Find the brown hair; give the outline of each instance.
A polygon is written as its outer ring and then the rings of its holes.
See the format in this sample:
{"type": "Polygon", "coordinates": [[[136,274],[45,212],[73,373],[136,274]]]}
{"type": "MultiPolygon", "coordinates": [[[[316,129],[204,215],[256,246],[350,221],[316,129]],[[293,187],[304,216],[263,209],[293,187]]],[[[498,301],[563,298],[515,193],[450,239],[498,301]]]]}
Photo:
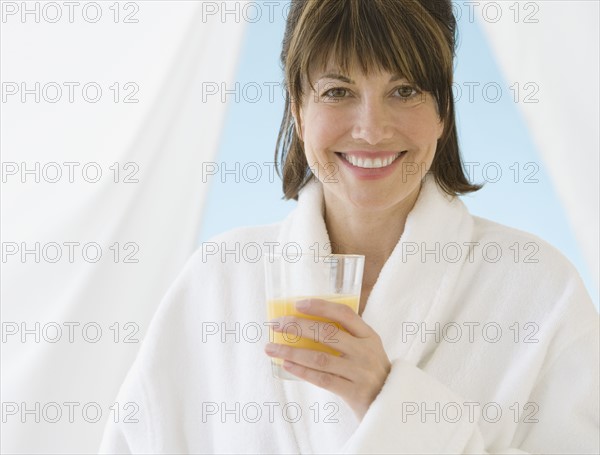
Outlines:
{"type": "MultiPolygon", "coordinates": [[[[452,89],[456,31],[456,23],[450,0],[292,0],[287,20],[280,59],[285,75],[286,96],[285,109],[276,145],[275,158],[277,172],[283,181],[284,199],[297,199],[299,191],[310,179],[312,175],[306,159],[302,142],[295,132],[292,113],[292,100],[301,100],[304,94],[304,80],[312,86],[310,72],[314,67],[321,68],[331,58],[345,71],[357,62],[366,76],[380,69],[401,74],[423,90],[431,93],[436,102],[440,119],[444,121],[444,126],[430,170],[439,186],[448,194],[455,195],[477,191],[483,186],[471,184],[465,175],[458,145],[452,89]]],[[[299,109],[299,103],[294,103],[295,108],[299,109]]]]}

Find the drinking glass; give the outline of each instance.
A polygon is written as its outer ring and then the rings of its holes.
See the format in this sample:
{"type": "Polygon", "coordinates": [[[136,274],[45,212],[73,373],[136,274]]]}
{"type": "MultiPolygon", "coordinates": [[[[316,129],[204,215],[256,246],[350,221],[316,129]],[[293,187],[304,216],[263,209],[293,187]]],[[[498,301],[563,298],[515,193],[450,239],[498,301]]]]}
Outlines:
{"type": "MultiPolygon", "coordinates": [[[[326,300],[349,306],[354,312],[358,312],[365,256],[361,255],[347,254],[332,254],[325,256],[302,254],[289,255],[281,254],[270,254],[265,257],[265,270],[267,310],[269,320],[285,316],[293,316],[333,324],[340,330],[345,330],[340,325],[330,320],[301,313],[295,309],[295,303],[300,300],[315,298],[326,300]]],[[[318,325],[314,324],[310,333],[302,333],[299,324],[286,324],[282,332],[275,332],[270,328],[270,341],[276,343],[340,355],[334,348],[337,341],[335,335],[328,337],[322,342],[318,342],[318,325]]],[[[300,379],[284,370],[281,359],[271,358],[273,376],[280,379],[295,380],[300,379]]]]}

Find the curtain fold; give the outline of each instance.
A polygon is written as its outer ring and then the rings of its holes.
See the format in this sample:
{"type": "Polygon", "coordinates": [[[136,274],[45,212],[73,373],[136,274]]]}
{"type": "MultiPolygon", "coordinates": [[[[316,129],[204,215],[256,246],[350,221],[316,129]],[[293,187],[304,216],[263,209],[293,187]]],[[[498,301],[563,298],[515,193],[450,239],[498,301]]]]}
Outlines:
{"type": "MultiPolygon", "coordinates": [[[[486,20],[483,14],[477,16],[507,80],[529,82],[537,85],[536,103],[523,102],[519,104],[541,158],[546,166],[598,290],[599,281],[599,176],[599,105],[599,26],[600,4],[595,1],[567,1],[515,2],[511,7],[510,16],[497,21],[486,20]]],[[[481,2],[479,11],[484,11],[487,4],[497,2],[481,2]]]]}
{"type": "MultiPolygon", "coordinates": [[[[2,150],[3,172],[2,199],[2,378],[3,424],[2,451],[8,453],[96,453],[107,419],[135,418],[135,404],[114,403],[114,397],[139,347],[148,324],[160,300],[195,247],[207,188],[201,175],[203,162],[215,159],[227,106],[217,95],[203,100],[205,82],[233,83],[245,26],[244,21],[205,21],[201,2],[141,2],[132,24],[103,21],[93,24],[75,19],[74,23],[53,24],[9,19],[2,26],[2,82],[26,83],[26,89],[40,82],[40,103],[29,95],[23,103],[18,95],[8,97],[2,106],[2,150]],[[88,103],[76,89],[73,104],[64,98],[51,104],[53,83],[65,88],[64,82],[95,83],[103,90],[99,102],[88,103]],[[35,169],[38,165],[40,181],[21,169],[35,169]],[[94,171],[99,168],[102,173],[96,184],[94,171]],[[138,103],[122,103],[128,95],[138,103]],[[57,165],[63,177],[55,181],[57,165]],[[22,258],[23,249],[33,250],[22,258]],[[70,182],[69,165],[74,173],[70,182]]],[[[109,3],[101,5],[106,16],[109,3]]]]}

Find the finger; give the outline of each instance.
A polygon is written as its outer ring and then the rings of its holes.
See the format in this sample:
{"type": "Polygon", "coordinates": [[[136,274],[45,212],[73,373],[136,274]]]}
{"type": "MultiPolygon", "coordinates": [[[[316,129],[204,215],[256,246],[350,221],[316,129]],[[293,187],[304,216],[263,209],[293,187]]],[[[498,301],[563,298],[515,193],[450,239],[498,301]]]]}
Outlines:
{"type": "Polygon", "coordinates": [[[358,348],[357,339],[350,334],[340,329],[335,323],[329,322],[322,322],[311,319],[291,316],[287,316],[273,320],[273,330],[285,334],[286,338],[293,339],[301,337],[320,343],[345,355],[356,352],[358,348]]]}
{"type": "Polygon", "coordinates": [[[290,361],[294,363],[317,371],[335,375],[345,378],[349,378],[351,366],[349,361],[343,358],[336,356],[327,353],[309,349],[298,348],[281,344],[272,343],[268,343],[264,350],[269,356],[279,358],[290,361]]]}
{"type": "Polygon", "coordinates": [[[285,360],[283,363],[283,367],[285,370],[302,379],[317,386],[327,390],[341,397],[345,397],[349,396],[352,385],[351,381],[339,376],[329,373],[321,371],[318,371],[300,364],[295,363],[289,360],[285,360]]]}
{"type": "Polygon", "coordinates": [[[364,322],[360,316],[352,310],[349,306],[342,304],[321,299],[307,299],[296,302],[296,309],[302,313],[308,314],[325,318],[339,323],[351,334],[359,338],[366,338],[373,335],[374,331],[369,325],[364,322]]]}

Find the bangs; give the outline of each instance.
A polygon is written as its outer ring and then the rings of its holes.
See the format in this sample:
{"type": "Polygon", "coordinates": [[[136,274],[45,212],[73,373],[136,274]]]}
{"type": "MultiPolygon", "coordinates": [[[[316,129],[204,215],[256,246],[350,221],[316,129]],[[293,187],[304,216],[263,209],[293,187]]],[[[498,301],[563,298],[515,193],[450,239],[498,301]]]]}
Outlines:
{"type": "Polygon", "coordinates": [[[301,80],[293,81],[301,87],[305,81],[314,90],[311,74],[328,69],[338,69],[348,76],[351,69],[359,69],[367,76],[382,71],[398,74],[425,90],[436,94],[441,84],[452,78],[452,53],[448,51],[445,37],[431,16],[416,1],[363,0],[310,1],[300,21],[304,24],[298,28],[304,31],[293,44],[302,45],[302,51],[295,53],[298,57],[297,67],[304,70],[301,80]]]}

